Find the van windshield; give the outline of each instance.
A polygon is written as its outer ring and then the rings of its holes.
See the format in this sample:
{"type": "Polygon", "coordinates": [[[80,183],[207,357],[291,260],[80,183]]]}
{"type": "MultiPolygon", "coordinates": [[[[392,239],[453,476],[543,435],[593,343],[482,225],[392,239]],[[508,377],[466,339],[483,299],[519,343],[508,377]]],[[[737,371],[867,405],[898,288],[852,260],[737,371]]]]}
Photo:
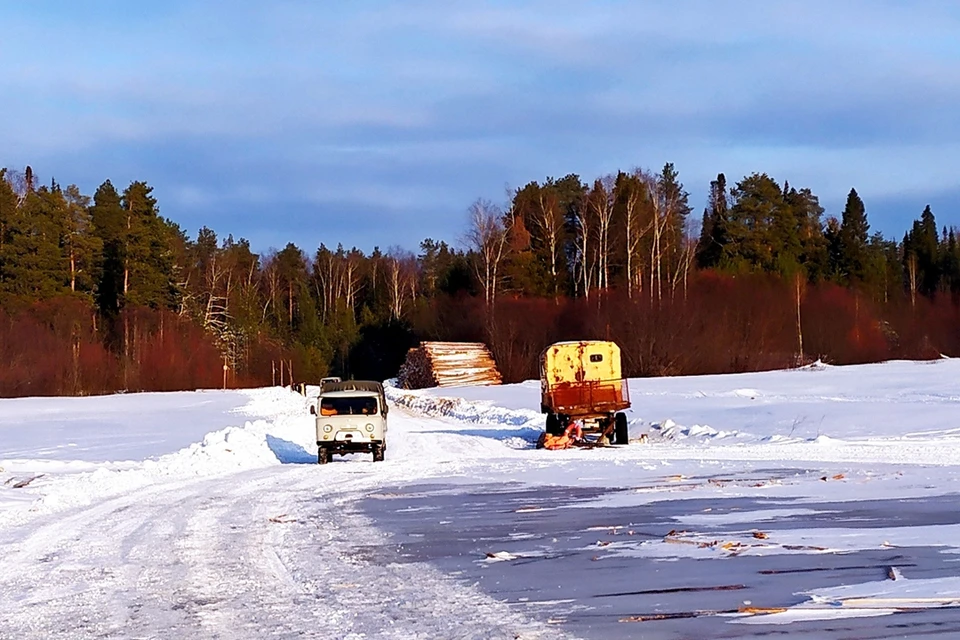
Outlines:
{"type": "Polygon", "coordinates": [[[378,403],[376,397],[322,397],[320,404],[320,414],[324,416],[341,415],[372,415],[377,413],[377,407],[378,403]]]}

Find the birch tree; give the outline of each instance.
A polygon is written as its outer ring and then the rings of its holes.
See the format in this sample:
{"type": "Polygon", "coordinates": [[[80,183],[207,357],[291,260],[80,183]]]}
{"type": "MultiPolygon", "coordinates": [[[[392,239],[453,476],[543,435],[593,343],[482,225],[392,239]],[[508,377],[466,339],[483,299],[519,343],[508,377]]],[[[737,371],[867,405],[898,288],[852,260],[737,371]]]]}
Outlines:
{"type": "Polygon", "coordinates": [[[469,227],[466,238],[470,247],[475,253],[474,269],[484,293],[485,304],[488,308],[495,302],[499,278],[499,268],[506,252],[510,215],[504,216],[498,207],[486,200],[478,199],[469,207],[469,227]]]}
{"type": "Polygon", "coordinates": [[[609,277],[610,237],[614,212],[615,178],[609,175],[595,181],[593,189],[588,199],[589,210],[587,215],[591,215],[596,239],[596,254],[597,286],[603,290],[610,286],[609,277]]]}
{"type": "Polygon", "coordinates": [[[628,295],[631,299],[638,288],[642,291],[642,264],[639,254],[642,239],[650,229],[649,225],[644,225],[642,214],[644,202],[648,197],[646,186],[642,179],[642,172],[637,170],[630,174],[621,173],[617,178],[616,191],[617,198],[623,210],[625,265],[628,295]]]}
{"type": "Polygon", "coordinates": [[[417,283],[416,258],[409,252],[396,247],[390,250],[385,260],[387,289],[389,294],[391,315],[394,319],[401,319],[405,313],[408,303],[416,298],[417,290],[417,283]]]}
{"type": "Polygon", "coordinates": [[[542,241],[549,259],[549,268],[555,296],[558,292],[558,277],[557,264],[560,256],[561,242],[564,225],[564,218],[557,193],[548,185],[539,189],[536,208],[533,213],[532,218],[535,230],[542,241]]]}

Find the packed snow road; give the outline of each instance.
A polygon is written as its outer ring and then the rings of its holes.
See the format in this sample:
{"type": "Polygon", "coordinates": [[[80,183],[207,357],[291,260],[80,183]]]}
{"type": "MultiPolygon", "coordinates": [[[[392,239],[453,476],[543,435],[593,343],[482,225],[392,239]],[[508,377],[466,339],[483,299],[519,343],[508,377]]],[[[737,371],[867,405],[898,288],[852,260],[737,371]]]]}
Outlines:
{"type": "MultiPolygon", "coordinates": [[[[45,514],[35,516],[10,508],[10,517],[24,524],[0,529],[0,638],[160,637],[205,638],[315,637],[330,638],[544,637],[540,625],[475,590],[452,581],[427,565],[379,566],[365,559],[365,550],[384,543],[380,534],[351,507],[357,496],[380,486],[404,482],[412,473],[428,478],[436,469],[455,464],[458,439],[454,434],[419,434],[418,429],[440,431],[441,424],[393,413],[391,452],[395,459],[374,466],[365,457],[320,468],[302,445],[273,434],[286,433],[309,445],[312,425],[301,398],[270,391],[280,405],[294,406],[274,422],[260,425],[268,431],[261,440],[283,465],[262,465],[263,453],[252,447],[255,437],[239,437],[232,431],[150,466],[55,480],[87,485],[87,495],[67,486],[58,490],[70,499],[41,501],[32,508],[45,514]],[[68,500],[83,506],[59,509],[68,500]],[[230,470],[237,464],[250,466],[240,472],[230,470]]],[[[43,492],[42,477],[28,485],[43,492]]],[[[46,497],[57,495],[58,489],[50,484],[46,497]]]]}
{"type": "Polygon", "coordinates": [[[392,390],[388,452],[383,464],[357,454],[318,468],[306,399],[284,390],[127,395],[107,398],[0,400],[0,638],[235,638],[286,637],[346,638],[763,637],[773,633],[812,638],[947,637],[960,632],[960,511],[954,490],[960,471],[960,362],[945,360],[932,364],[905,363],[729,376],[631,381],[631,434],[648,434],[651,442],[618,448],[548,452],[532,448],[541,424],[534,384],[410,393],[392,390]]]}

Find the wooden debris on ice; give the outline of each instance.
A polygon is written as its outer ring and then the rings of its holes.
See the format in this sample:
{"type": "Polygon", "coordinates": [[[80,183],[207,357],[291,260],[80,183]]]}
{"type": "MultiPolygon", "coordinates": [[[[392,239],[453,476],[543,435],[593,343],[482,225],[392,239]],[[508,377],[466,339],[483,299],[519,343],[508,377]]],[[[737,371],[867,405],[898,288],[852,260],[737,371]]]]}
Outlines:
{"type": "Polygon", "coordinates": [[[419,347],[410,349],[397,377],[399,386],[408,389],[415,389],[433,387],[491,385],[497,385],[503,382],[491,353],[483,343],[444,342],[422,342],[419,347]]]}

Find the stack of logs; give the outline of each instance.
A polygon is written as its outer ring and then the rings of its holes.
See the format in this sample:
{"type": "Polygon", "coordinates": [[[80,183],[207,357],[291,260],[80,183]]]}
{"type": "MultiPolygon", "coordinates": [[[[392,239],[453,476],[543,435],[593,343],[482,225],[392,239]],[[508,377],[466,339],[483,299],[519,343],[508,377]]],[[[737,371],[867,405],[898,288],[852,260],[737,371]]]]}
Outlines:
{"type": "Polygon", "coordinates": [[[398,385],[403,388],[410,389],[451,386],[492,385],[502,384],[502,379],[490,352],[483,343],[439,342],[422,342],[419,347],[410,349],[397,377],[398,385]]]}

